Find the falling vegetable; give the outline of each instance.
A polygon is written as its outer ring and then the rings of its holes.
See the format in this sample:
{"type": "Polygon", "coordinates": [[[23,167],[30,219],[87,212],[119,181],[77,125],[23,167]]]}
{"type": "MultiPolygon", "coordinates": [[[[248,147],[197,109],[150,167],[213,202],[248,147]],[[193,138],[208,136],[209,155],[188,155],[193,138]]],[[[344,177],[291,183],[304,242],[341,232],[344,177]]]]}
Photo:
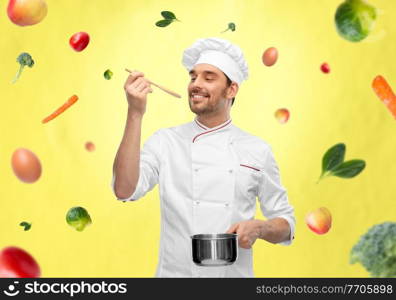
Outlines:
{"type": "Polygon", "coordinates": [[[372,84],[372,88],[376,94],[389,110],[392,114],[395,119],[396,117],[396,97],[392,90],[390,86],[385,79],[385,78],[380,75],[379,75],[373,80],[372,84]]]}
{"type": "Polygon", "coordinates": [[[365,167],[365,161],[357,159],[353,160],[351,160],[344,162],[337,166],[332,170],[331,175],[343,178],[350,178],[354,177],[360,173],[365,167]]]}
{"type": "Polygon", "coordinates": [[[90,41],[90,37],[88,33],[84,32],[77,32],[70,37],[69,42],[70,45],[75,51],[80,52],[84,50],[88,45],[90,41]]]}
{"type": "Polygon", "coordinates": [[[95,145],[91,142],[87,142],[85,145],[86,150],[90,152],[93,152],[95,149],[95,145]]]}
{"type": "Polygon", "coordinates": [[[161,14],[164,18],[163,20],[157,21],[155,25],[158,27],[165,27],[169,25],[173,22],[175,21],[179,21],[180,23],[180,20],[178,20],[173,12],[167,11],[162,11],[161,14]]]}
{"type": "Polygon", "coordinates": [[[366,0],[346,0],[341,4],[339,5],[336,11],[335,18],[335,22],[337,30],[340,36],[349,41],[354,42],[358,42],[362,40],[367,37],[374,26],[377,14],[375,8],[369,4],[368,4],[366,0]]]}
{"type": "Polygon", "coordinates": [[[24,227],[24,231],[28,231],[31,227],[31,223],[25,222],[21,222],[19,225],[23,227],[24,227]]]}
{"type": "Polygon", "coordinates": [[[323,73],[327,73],[326,74],[330,72],[330,67],[328,63],[323,63],[320,68],[323,73]]]}
{"type": "Polygon", "coordinates": [[[74,95],[73,96],[69,98],[69,100],[60,107],[54,112],[50,115],[42,120],[42,123],[46,123],[55,118],[62,113],[72,105],[78,100],[78,96],[74,95]]]}
{"type": "Polygon", "coordinates": [[[12,82],[13,83],[15,83],[19,78],[25,66],[32,68],[34,64],[34,61],[29,53],[23,52],[18,56],[16,61],[20,64],[20,67],[15,77],[12,82]]]}
{"type": "Polygon", "coordinates": [[[162,11],[161,14],[164,18],[165,19],[173,20],[177,20],[177,19],[174,13],[169,11],[162,11]]]}
{"type": "Polygon", "coordinates": [[[85,227],[91,224],[92,222],[91,218],[86,209],[82,207],[73,207],[67,212],[66,219],[67,223],[78,231],[83,231],[85,227]]]}
{"type": "Polygon", "coordinates": [[[161,27],[165,27],[172,23],[172,21],[170,20],[161,20],[157,22],[156,21],[156,26],[161,27]]]}
{"type": "Polygon", "coordinates": [[[346,148],[345,144],[341,143],[335,145],[328,150],[323,157],[322,162],[322,172],[318,181],[318,182],[322,179],[329,176],[335,176],[343,178],[350,178],[354,177],[364,170],[365,166],[365,161],[357,159],[346,161],[344,163],[344,159],[346,148]]]}
{"type": "Polygon", "coordinates": [[[39,266],[33,257],[23,249],[16,247],[5,247],[0,253],[0,278],[36,278],[40,277],[41,272],[39,266]]]}
{"type": "Polygon", "coordinates": [[[334,168],[338,165],[342,163],[344,160],[346,148],[345,144],[341,143],[339,143],[330,148],[326,153],[323,158],[322,165],[322,171],[325,172],[326,170],[330,170],[334,168]]]}
{"type": "Polygon", "coordinates": [[[110,80],[113,75],[113,72],[111,70],[107,69],[104,73],[104,77],[106,80],[110,80]]]}
{"type": "Polygon", "coordinates": [[[233,23],[228,23],[228,28],[225,30],[220,33],[223,33],[227,31],[230,30],[234,32],[236,28],[236,25],[233,23]]]}
{"type": "Polygon", "coordinates": [[[358,242],[354,245],[350,253],[350,264],[359,263],[370,273],[371,277],[376,277],[385,278],[396,277],[396,222],[385,222],[385,223],[374,225],[364,234],[360,238],[358,242]]]}

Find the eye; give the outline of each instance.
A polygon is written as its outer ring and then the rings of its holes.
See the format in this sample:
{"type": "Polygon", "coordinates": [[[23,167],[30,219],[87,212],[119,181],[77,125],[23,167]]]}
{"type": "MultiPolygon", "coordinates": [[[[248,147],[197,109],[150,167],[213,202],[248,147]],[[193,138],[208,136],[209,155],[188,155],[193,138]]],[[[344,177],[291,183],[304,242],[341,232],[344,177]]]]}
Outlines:
{"type": "Polygon", "coordinates": [[[196,78],[193,77],[192,76],[190,81],[193,82],[196,78]]]}

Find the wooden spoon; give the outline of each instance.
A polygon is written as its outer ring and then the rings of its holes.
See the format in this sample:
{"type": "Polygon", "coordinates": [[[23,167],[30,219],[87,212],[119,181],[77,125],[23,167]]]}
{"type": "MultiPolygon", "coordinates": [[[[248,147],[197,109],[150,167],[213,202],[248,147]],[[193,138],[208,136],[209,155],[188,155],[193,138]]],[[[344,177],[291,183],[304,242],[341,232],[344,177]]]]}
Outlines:
{"type": "MultiPolygon", "coordinates": [[[[167,93],[175,97],[180,98],[182,97],[178,94],[170,90],[169,89],[159,85],[151,81],[146,78],[145,78],[149,83],[157,87],[167,93]]],[[[126,68],[125,69],[126,71],[130,73],[132,73],[132,71],[126,68]]]]}

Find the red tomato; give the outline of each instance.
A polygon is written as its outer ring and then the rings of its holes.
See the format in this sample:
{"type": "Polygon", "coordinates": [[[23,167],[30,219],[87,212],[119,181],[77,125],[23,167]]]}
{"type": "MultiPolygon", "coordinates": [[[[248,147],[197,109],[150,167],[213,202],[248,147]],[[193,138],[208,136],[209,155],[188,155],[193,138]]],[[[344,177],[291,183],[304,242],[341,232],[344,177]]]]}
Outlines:
{"type": "Polygon", "coordinates": [[[78,32],[71,36],[70,40],[69,41],[70,46],[76,51],[79,52],[85,49],[89,43],[90,39],[88,33],[84,32],[78,32]]]}
{"type": "Polygon", "coordinates": [[[35,278],[40,277],[40,267],[31,255],[25,251],[19,248],[15,247],[8,247],[3,249],[0,253],[0,278],[35,278]]]}
{"type": "Polygon", "coordinates": [[[328,63],[323,63],[321,66],[321,71],[324,73],[329,73],[330,71],[330,67],[328,63]]]}
{"type": "Polygon", "coordinates": [[[85,145],[86,150],[90,152],[94,151],[95,149],[95,145],[91,142],[87,142],[85,145]]]}

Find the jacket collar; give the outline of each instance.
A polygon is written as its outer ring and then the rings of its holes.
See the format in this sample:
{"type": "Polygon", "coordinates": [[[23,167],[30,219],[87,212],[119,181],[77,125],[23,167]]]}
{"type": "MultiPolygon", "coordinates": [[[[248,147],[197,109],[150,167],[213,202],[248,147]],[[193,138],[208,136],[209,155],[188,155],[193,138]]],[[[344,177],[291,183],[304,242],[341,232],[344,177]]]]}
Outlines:
{"type": "Polygon", "coordinates": [[[199,130],[199,132],[210,130],[215,130],[219,129],[219,128],[224,126],[225,127],[230,124],[232,123],[232,119],[230,118],[226,121],[221,124],[218,125],[214,127],[210,128],[206,126],[200,122],[198,120],[196,116],[194,119],[195,127],[196,125],[199,130]]]}
{"type": "Polygon", "coordinates": [[[193,122],[193,126],[197,129],[198,134],[195,135],[192,140],[193,144],[196,140],[196,139],[203,135],[210,134],[225,130],[231,128],[232,123],[232,119],[231,118],[221,124],[214,127],[210,128],[204,125],[197,120],[197,118],[196,116],[193,122]]]}

